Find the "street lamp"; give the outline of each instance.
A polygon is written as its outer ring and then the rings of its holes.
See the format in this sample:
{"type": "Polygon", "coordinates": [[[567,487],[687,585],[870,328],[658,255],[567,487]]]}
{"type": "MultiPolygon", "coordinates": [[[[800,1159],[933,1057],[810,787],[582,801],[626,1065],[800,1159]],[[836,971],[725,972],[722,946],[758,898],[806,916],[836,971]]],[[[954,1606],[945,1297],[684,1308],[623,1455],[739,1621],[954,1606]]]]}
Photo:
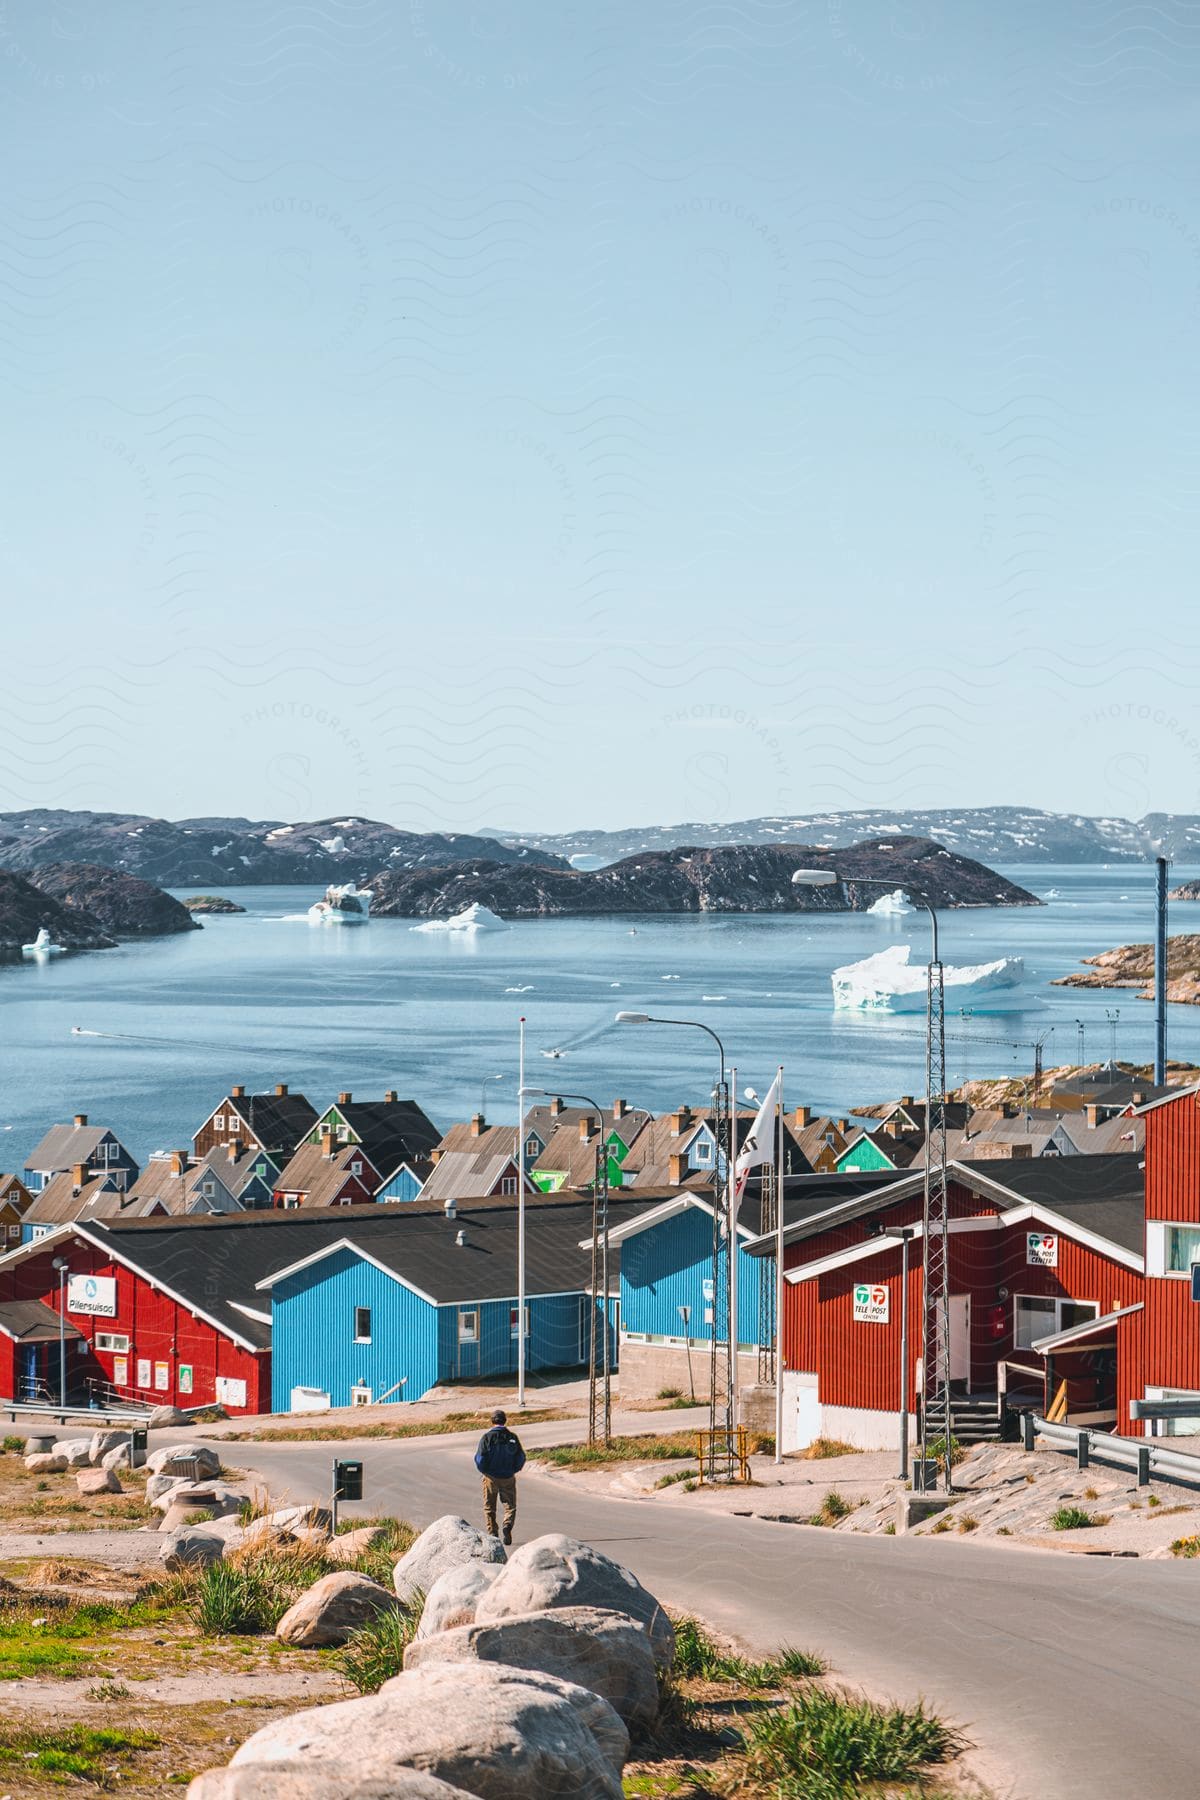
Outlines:
{"type": "Polygon", "coordinates": [[[65,1327],[66,1296],[65,1287],[69,1266],[65,1259],[55,1257],[52,1266],[58,1271],[59,1281],[59,1367],[60,1405],[65,1409],[67,1403],[66,1388],[66,1350],[65,1327]]]}
{"type": "MultiPolygon", "coordinates": [[[[952,1491],[952,1423],[949,1362],[948,1263],[949,1238],[946,1163],[944,979],[940,957],[937,912],[930,901],[913,896],[929,915],[931,926],[931,952],[927,975],[926,1078],[923,1215],[922,1224],[924,1264],[922,1350],[923,1381],[920,1436],[919,1485],[923,1486],[928,1474],[928,1444],[938,1434],[929,1430],[931,1399],[940,1415],[945,1451],[943,1484],[946,1492],[952,1491]]],[[[822,887],[858,880],[859,885],[892,888],[892,880],[840,876],[835,870],[806,868],[793,871],[792,885],[822,887]]]]}
{"type": "MultiPolygon", "coordinates": [[[[597,1279],[602,1297],[603,1442],[607,1445],[611,1439],[611,1356],[609,1310],[609,1237],[607,1148],[604,1137],[604,1109],[590,1096],[577,1093],[558,1093],[538,1088],[522,1088],[522,1096],[564,1099],[582,1103],[592,1108],[597,1116],[598,1137],[593,1188],[592,1255],[592,1302],[589,1346],[589,1444],[596,1440],[595,1304],[597,1279]],[[597,1272],[597,1239],[600,1243],[600,1268],[597,1272]]],[[[519,1312],[519,1330],[524,1337],[524,1310],[519,1312]]]]}
{"type": "Polygon", "coordinates": [[[714,1314],[711,1344],[710,1387],[711,1428],[714,1435],[717,1430],[718,1381],[717,1376],[717,1331],[716,1300],[722,1211],[720,1158],[722,1114],[729,1111],[729,1141],[726,1171],[726,1199],[727,1275],[728,1367],[725,1383],[727,1397],[725,1426],[728,1452],[732,1456],[732,1434],[737,1421],[738,1342],[737,1329],[737,1213],[734,1165],[737,1157],[736,1106],[728,1076],[724,1045],[718,1033],[703,1022],[622,1010],[615,1015],[616,1024],[662,1025],[701,1030],[717,1045],[720,1066],[716,1111],[716,1149],[713,1180],[714,1214],[714,1314]]]}

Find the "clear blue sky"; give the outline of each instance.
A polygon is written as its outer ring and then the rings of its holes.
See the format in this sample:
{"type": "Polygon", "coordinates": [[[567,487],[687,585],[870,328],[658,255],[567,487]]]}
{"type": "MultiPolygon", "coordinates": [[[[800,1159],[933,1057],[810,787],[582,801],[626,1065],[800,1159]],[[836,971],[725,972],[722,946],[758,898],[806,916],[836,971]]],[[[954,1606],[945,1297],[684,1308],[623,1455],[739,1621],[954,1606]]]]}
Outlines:
{"type": "Polygon", "coordinates": [[[836,807],[1020,802],[1092,812],[1200,811],[1197,347],[1200,340],[1200,19],[1194,7],[868,0],[535,4],[530,0],[305,0],[11,0],[0,9],[5,185],[0,200],[0,352],[6,473],[0,489],[6,700],[0,725],[0,809],[44,805],[306,817],[353,810],[419,828],[567,828],[836,807]]]}

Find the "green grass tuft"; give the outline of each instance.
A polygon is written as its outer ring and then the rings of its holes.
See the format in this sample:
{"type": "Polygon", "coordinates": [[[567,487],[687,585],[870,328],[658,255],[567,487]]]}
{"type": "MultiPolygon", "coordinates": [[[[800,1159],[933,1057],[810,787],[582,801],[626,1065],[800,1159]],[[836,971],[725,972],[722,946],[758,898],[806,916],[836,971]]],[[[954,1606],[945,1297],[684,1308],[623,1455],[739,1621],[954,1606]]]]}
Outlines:
{"type": "Polygon", "coordinates": [[[388,1679],[402,1672],[404,1654],[419,1625],[424,1602],[422,1596],[416,1595],[404,1605],[384,1611],[353,1633],[335,1660],[335,1666],[361,1694],[375,1694],[388,1679]]]}
{"type": "Polygon", "coordinates": [[[1093,1514],[1081,1508],[1073,1506],[1066,1506],[1058,1508],[1050,1519],[1051,1528],[1060,1531],[1097,1527],[1109,1523],[1109,1515],[1093,1514]]]}
{"type": "Polygon", "coordinates": [[[0,1764],[18,1763],[23,1771],[45,1774],[53,1780],[73,1778],[107,1788],[113,1785],[113,1761],[123,1761],[136,1752],[157,1747],[161,1740],[149,1731],[126,1731],[108,1728],[95,1729],[72,1725],[55,1730],[0,1729],[0,1764]]]}
{"type": "Polygon", "coordinates": [[[676,1680],[699,1679],[716,1682],[730,1682],[755,1691],[776,1689],[787,1681],[815,1676],[823,1672],[825,1665],[820,1658],[790,1647],[783,1647],[774,1658],[758,1662],[722,1649],[695,1618],[687,1616],[675,1621],[676,1651],[673,1673],[676,1680]]]}
{"type": "Polygon", "coordinates": [[[830,1490],[826,1494],[818,1511],[811,1516],[809,1522],[814,1525],[831,1528],[855,1510],[855,1506],[836,1490],[830,1490]]]}
{"type": "Polygon", "coordinates": [[[764,1783],[764,1790],[788,1800],[833,1800],[839,1796],[875,1791],[877,1785],[918,1778],[928,1766],[947,1762],[963,1748],[961,1737],[919,1704],[914,1707],[886,1706],[826,1689],[814,1688],[798,1692],[785,1707],[761,1714],[750,1722],[744,1740],[749,1775],[764,1783]]]}

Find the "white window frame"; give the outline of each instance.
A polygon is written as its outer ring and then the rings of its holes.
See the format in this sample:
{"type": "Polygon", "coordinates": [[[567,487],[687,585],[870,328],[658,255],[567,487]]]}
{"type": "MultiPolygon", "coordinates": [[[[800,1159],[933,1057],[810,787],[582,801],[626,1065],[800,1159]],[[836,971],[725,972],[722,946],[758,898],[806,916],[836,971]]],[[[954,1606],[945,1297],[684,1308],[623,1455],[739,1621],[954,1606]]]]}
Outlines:
{"type": "Polygon", "coordinates": [[[357,1382],[350,1390],[350,1402],[352,1407],[370,1406],[373,1402],[373,1390],[367,1385],[357,1382]]]}
{"type": "Polygon", "coordinates": [[[127,1334],[108,1332],[96,1332],[95,1347],[98,1351],[110,1352],[116,1355],[128,1355],[130,1348],[130,1339],[127,1334]]]}
{"type": "Polygon", "coordinates": [[[1194,1222],[1172,1221],[1148,1221],[1146,1229],[1146,1274],[1166,1279],[1191,1281],[1191,1264],[1200,1260],[1200,1224],[1194,1222]],[[1187,1232],[1193,1234],[1197,1240],[1193,1253],[1184,1269],[1169,1268],[1171,1232],[1187,1232]]]}
{"type": "Polygon", "coordinates": [[[518,1193],[518,1178],[515,1174],[502,1177],[497,1192],[502,1196],[515,1197],[518,1193]]]}
{"type": "Polygon", "coordinates": [[[693,1147],[693,1160],[696,1165],[708,1168],[712,1166],[712,1152],[713,1148],[711,1140],[705,1136],[700,1136],[693,1147]]]}
{"type": "Polygon", "coordinates": [[[219,1113],[214,1116],[213,1123],[214,1130],[222,1133],[225,1129],[225,1117],[224,1113],[219,1113]]]}
{"type": "MultiPolygon", "coordinates": [[[[1018,1317],[1021,1301],[1054,1308],[1054,1322],[1036,1334],[1039,1338],[1054,1335],[1065,1328],[1063,1324],[1063,1307],[1092,1307],[1092,1318],[1101,1317],[1099,1302],[1065,1295],[1044,1295],[1015,1293],[1012,1300],[1012,1338],[1014,1350],[1032,1348],[1032,1342],[1022,1345],[1018,1333],[1018,1317]]],[[[1084,1323],[1081,1319],[1073,1323],[1084,1323]]]]}
{"type": "Polygon", "coordinates": [[[361,1176],[363,1166],[361,1160],[351,1162],[350,1167],[351,1173],[355,1176],[361,1176]]]}
{"type": "Polygon", "coordinates": [[[371,1310],[370,1306],[356,1306],[354,1310],[354,1342],[360,1344],[370,1344],[372,1340],[371,1329],[372,1325],[371,1310]],[[365,1314],[366,1332],[362,1331],[362,1321],[365,1314]]]}
{"type": "Polygon", "coordinates": [[[458,1313],[458,1345],[478,1345],[480,1318],[478,1309],[460,1309],[458,1313]]]}
{"type": "MultiPolygon", "coordinates": [[[[510,1336],[511,1341],[519,1341],[518,1320],[518,1308],[514,1306],[509,1308],[510,1316],[509,1322],[510,1336]]],[[[530,1331],[530,1308],[528,1303],[525,1307],[525,1338],[528,1343],[530,1331]]]]}

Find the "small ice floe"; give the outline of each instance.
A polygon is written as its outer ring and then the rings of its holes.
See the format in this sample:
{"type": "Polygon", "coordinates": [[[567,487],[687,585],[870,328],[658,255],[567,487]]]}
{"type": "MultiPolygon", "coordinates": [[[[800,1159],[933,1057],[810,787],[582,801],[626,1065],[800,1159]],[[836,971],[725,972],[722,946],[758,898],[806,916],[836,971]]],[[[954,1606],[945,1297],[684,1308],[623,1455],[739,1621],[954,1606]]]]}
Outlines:
{"type": "Polygon", "coordinates": [[[717,1002],[726,1000],[727,996],[723,994],[717,995],[703,994],[701,997],[702,1001],[709,1002],[717,1002]]]}
{"type": "Polygon", "coordinates": [[[522,994],[533,990],[533,984],[522,984],[524,985],[509,986],[503,991],[507,994],[522,994]]]}
{"type": "Polygon", "coordinates": [[[421,933],[443,932],[466,932],[475,933],[487,930],[507,930],[509,925],[482,903],[474,903],[445,919],[430,919],[409,929],[421,933]]]}
{"type": "Polygon", "coordinates": [[[53,942],[50,932],[45,926],[38,930],[34,942],[22,946],[22,955],[27,958],[40,961],[66,953],[66,947],[53,942]]]}

